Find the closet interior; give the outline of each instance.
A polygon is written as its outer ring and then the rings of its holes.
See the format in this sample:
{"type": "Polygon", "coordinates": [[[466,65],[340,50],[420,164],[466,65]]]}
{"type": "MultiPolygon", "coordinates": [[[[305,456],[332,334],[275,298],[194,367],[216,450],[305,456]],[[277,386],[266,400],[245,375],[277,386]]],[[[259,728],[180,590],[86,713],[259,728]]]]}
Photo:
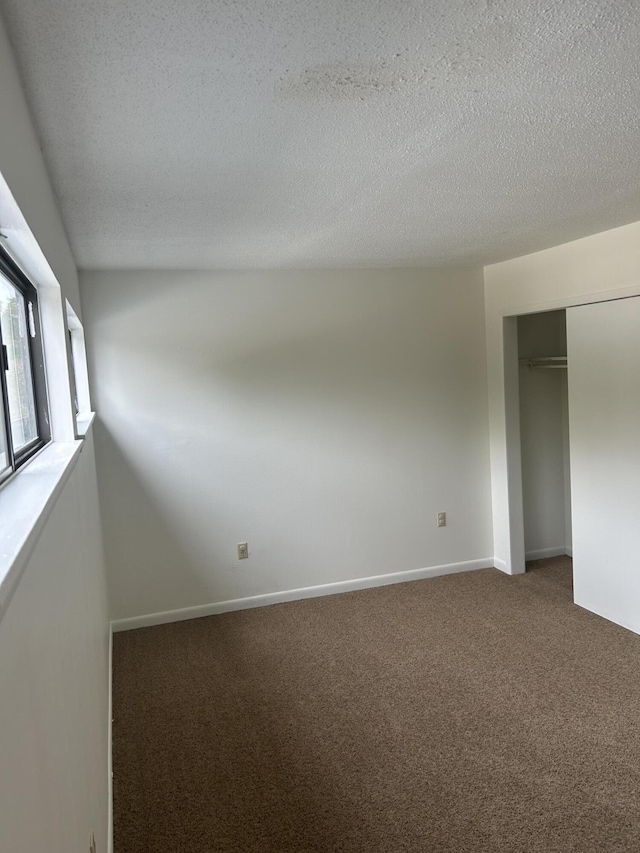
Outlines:
{"type": "Polygon", "coordinates": [[[518,322],[519,390],[525,555],[527,561],[572,553],[571,494],[570,478],[566,311],[559,310],[520,316],[518,322]]]}

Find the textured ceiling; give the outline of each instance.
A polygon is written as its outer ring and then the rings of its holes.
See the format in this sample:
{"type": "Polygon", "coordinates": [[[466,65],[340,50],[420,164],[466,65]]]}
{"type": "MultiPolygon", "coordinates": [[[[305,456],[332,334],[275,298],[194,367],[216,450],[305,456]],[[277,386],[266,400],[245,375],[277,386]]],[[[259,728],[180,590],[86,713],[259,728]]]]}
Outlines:
{"type": "Polygon", "coordinates": [[[76,258],[82,267],[290,267],[491,262],[640,219],[640,2],[634,0],[321,0],[0,0],[76,258]]]}

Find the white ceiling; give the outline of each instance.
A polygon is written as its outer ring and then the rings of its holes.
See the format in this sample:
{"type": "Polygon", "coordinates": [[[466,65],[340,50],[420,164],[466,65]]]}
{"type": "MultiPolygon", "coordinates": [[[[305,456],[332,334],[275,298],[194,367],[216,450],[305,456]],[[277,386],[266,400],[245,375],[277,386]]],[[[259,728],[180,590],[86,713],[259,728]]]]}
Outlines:
{"type": "Polygon", "coordinates": [[[76,258],[81,267],[277,267],[402,265],[491,262],[640,219],[640,2],[634,0],[160,0],[0,0],[76,258]]]}

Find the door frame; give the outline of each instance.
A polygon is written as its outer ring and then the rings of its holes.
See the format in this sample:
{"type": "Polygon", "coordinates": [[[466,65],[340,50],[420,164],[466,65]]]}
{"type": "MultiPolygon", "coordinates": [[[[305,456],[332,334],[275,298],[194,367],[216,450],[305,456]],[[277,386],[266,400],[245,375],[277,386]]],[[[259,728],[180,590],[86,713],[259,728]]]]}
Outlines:
{"type": "Polygon", "coordinates": [[[517,336],[517,318],[522,315],[569,308],[581,305],[616,300],[640,295],[640,283],[628,287],[563,296],[543,302],[536,302],[521,295],[520,302],[498,306],[494,311],[486,307],[487,359],[492,509],[495,567],[510,575],[523,574],[525,569],[524,523],[519,402],[519,370],[517,336]]]}

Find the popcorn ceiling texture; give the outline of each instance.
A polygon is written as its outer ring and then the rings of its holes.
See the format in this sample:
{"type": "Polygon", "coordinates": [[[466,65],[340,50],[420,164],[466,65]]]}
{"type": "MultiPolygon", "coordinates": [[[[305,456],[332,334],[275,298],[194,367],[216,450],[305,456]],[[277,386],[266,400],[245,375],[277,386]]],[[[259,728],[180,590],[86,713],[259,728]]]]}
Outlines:
{"type": "Polygon", "coordinates": [[[0,0],[76,259],[83,267],[281,267],[489,263],[640,219],[640,4],[635,0],[483,0],[389,2],[306,0],[139,0],[0,0]]]}

